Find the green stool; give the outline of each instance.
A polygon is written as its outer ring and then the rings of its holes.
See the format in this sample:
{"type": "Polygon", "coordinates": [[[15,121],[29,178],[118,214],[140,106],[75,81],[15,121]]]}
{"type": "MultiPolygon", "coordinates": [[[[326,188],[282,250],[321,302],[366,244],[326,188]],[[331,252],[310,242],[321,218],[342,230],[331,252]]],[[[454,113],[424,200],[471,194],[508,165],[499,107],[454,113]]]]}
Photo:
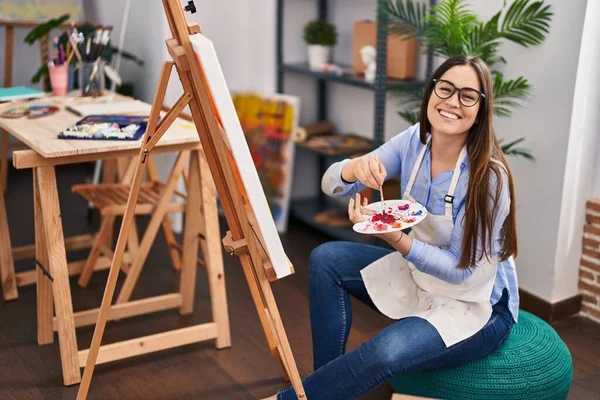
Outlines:
{"type": "Polygon", "coordinates": [[[519,310],[519,323],[514,325],[509,336],[500,348],[488,356],[459,367],[424,372],[401,374],[389,379],[395,392],[403,394],[451,400],[489,399],[518,400],[566,399],[572,382],[572,362],[571,355],[567,347],[550,325],[533,314],[519,310]]]}

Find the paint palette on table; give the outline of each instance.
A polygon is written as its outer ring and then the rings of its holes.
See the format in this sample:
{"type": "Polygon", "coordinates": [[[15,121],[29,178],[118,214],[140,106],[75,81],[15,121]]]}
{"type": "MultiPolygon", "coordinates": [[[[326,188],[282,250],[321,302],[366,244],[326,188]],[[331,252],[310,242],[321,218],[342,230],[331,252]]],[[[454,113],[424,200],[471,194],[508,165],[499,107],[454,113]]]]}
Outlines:
{"type": "Polygon", "coordinates": [[[70,127],[57,136],[61,139],[80,139],[103,140],[139,140],[145,132],[147,126],[148,116],[131,116],[109,115],[90,115],[77,122],[74,126],[70,127]]]}
{"type": "Polygon", "coordinates": [[[406,200],[385,200],[383,212],[381,202],[371,203],[365,207],[376,212],[372,215],[365,216],[366,220],[353,225],[353,228],[356,232],[364,234],[374,234],[392,232],[405,229],[413,226],[419,223],[425,219],[427,215],[427,211],[425,207],[419,203],[406,200]]]}
{"type": "Polygon", "coordinates": [[[57,107],[52,105],[38,104],[34,104],[27,106],[25,105],[12,108],[5,111],[0,114],[0,117],[5,118],[18,118],[26,116],[30,119],[38,118],[46,116],[51,115],[58,111],[60,109],[57,107]]]}

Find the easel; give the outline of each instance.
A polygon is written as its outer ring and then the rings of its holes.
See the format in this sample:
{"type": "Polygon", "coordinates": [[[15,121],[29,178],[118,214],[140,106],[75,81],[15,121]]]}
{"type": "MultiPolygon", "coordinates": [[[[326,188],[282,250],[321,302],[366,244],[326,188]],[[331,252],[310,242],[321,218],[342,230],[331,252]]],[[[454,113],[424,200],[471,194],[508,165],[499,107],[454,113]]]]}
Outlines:
{"type": "MultiPolygon", "coordinates": [[[[163,4],[173,38],[165,41],[173,62],[164,62],[139,157],[111,266],[104,295],[77,398],[83,400],[87,396],[115,289],[118,272],[121,264],[148,157],[153,148],[169,126],[185,107],[189,106],[221,201],[230,230],[222,241],[226,249],[239,257],[273,356],[279,358],[283,366],[285,375],[290,379],[299,399],[306,398],[302,384],[270,285],[270,281],[277,279],[256,222],[253,210],[246,202],[230,158],[226,136],[213,111],[211,98],[190,41],[189,35],[200,33],[199,25],[187,21],[180,0],[163,0],[163,4]],[[173,65],[175,65],[184,90],[183,94],[157,126],[158,119],[173,65]]],[[[196,12],[193,2],[189,1],[185,11],[196,12]]],[[[192,342],[210,339],[204,336],[192,342]]]]}

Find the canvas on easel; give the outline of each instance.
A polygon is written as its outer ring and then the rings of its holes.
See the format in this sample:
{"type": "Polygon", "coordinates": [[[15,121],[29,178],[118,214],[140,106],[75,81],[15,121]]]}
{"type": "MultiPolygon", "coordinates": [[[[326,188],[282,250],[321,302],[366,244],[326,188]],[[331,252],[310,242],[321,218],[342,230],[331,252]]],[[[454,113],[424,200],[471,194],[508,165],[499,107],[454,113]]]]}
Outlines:
{"type": "MultiPolygon", "coordinates": [[[[153,148],[171,124],[188,105],[202,145],[206,160],[224,210],[229,229],[223,243],[227,251],[238,256],[241,264],[273,357],[279,359],[283,368],[284,376],[290,380],[299,400],[306,398],[302,384],[271,288],[270,282],[292,274],[294,270],[284,251],[237,115],[217,58],[212,42],[201,34],[199,26],[186,20],[183,7],[179,0],[163,0],[166,15],[173,38],[166,41],[167,49],[173,61],[164,63],[148,122],[148,128],[143,138],[136,168],[104,295],[77,398],[83,400],[87,395],[115,289],[117,277],[125,248],[146,166],[146,162],[153,148]],[[158,119],[164,100],[171,71],[175,66],[185,92],[158,124],[158,119]]],[[[193,1],[189,1],[185,11],[196,12],[193,1]]],[[[186,344],[208,339],[207,338],[187,338],[186,344]]],[[[217,335],[216,348],[225,347],[217,335]]],[[[174,347],[181,344],[177,342],[165,348],[174,347]]]]}
{"type": "Polygon", "coordinates": [[[281,278],[291,273],[268,203],[240,122],[232,98],[231,93],[228,88],[212,42],[202,34],[189,35],[191,43],[209,90],[214,113],[226,137],[226,151],[230,152],[234,160],[232,166],[235,174],[240,173],[241,186],[244,190],[257,221],[257,227],[264,239],[265,249],[270,258],[278,278],[281,278]]]}

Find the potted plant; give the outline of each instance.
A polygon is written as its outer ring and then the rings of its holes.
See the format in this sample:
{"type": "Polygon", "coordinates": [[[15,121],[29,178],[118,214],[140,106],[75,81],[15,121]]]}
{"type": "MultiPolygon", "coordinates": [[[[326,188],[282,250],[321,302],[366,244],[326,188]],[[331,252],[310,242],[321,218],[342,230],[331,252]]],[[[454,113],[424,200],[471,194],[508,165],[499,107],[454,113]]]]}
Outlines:
{"type": "MultiPolygon", "coordinates": [[[[520,101],[527,99],[531,92],[531,86],[526,78],[521,76],[515,79],[505,80],[504,75],[494,68],[506,62],[499,51],[502,40],[511,41],[525,47],[540,45],[548,34],[551,17],[550,6],[541,1],[514,0],[505,11],[506,4],[486,22],[480,21],[478,17],[467,5],[465,0],[445,0],[431,7],[409,0],[384,0],[381,4],[382,10],[387,16],[392,26],[391,31],[407,38],[417,38],[425,51],[431,51],[434,56],[447,57],[462,54],[468,54],[480,57],[490,66],[494,80],[494,116],[507,117],[511,115],[512,110],[520,106],[520,101]]],[[[424,87],[410,89],[401,89],[395,92],[406,107],[398,114],[412,125],[419,121],[419,108],[424,91],[424,87]]],[[[516,146],[525,139],[520,138],[508,143],[499,140],[505,154],[521,156],[527,159],[534,160],[530,150],[516,146]]]]}
{"type": "Polygon", "coordinates": [[[336,27],[331,23],[326,20],[319,19],[308,22],[304,28],[304,39],[308,46],[308,58],[310,68],[315,70],[320,68],[324,64],[329,62],[331,47],[337,43],[337,34],[336,27]]]}

